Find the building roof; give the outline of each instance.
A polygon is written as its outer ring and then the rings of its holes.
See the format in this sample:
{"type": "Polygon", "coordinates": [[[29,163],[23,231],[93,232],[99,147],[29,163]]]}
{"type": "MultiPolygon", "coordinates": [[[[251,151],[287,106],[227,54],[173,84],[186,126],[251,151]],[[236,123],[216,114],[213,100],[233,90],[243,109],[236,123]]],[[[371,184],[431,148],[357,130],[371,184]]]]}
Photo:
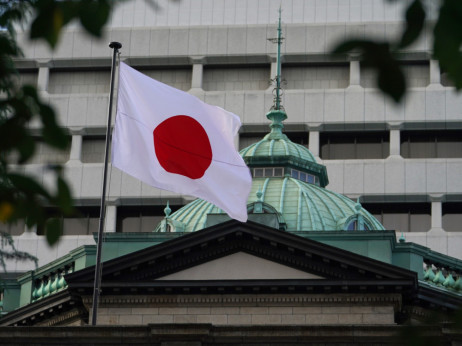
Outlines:
{"type": "MultiPolygon", "coordinates": [[[[356,304],[363,302],[388,302],[404,313],[409,314],[412,307],[437,311],[452,311],[461,306],[461,294],[442,286],[430,285],[418,279],[419,273],[392,263],[387,263],[327,244],[252,222],[242,223],[232,220],[193,233],[176,236],[161,243],[106,261],[103,268],[101,304],[108,304],[116,301],[143,304],[149,301],[157,304],[179,294],[185,295],[185,299],[195,299],[199,296],[210,294],[217,296],[232,295],[234,300],[247,299],[245,294],[277,294],[296,294],[298,298],[307,295],[321,303],[332,298],[332,294],[338,294],[340,299],[350,299],[345,294],[354,295],[356,304]],[[233,266],[236,260],[241,262],[241,266],[233,266]]],[[[46,323],[52,325],[77,318],[86,320],[88,313],[83,306],[90,303],[94,277],[94,266],[90,266],[66,275],[66,289],[46,296],[9,313],[0,320],[0,325],[33,325],[46,323]]],[[[379,232],[365,232],[377,242],[375,235],[395,237],[392,231],[379,232]]],[[[422,257],[416,257],[413,262],[419,262],[422,269],[422,257]]],[[[387,239],[382,239],[380,246],[386,248],[387,239]]]]}

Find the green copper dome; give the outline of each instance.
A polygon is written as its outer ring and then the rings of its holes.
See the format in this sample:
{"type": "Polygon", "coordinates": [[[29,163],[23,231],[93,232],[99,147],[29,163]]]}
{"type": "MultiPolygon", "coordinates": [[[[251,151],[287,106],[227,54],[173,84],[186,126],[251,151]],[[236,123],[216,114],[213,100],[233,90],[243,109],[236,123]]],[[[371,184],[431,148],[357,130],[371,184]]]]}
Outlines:
{"type": "MultiPolygon", "coordinates": [[[[272,206],[278,214],[279,224],[284,224],[283,229],[290,232],[303,231],[329,231],[354,229],[354,222],[360,222],[364,225],[362,229],[377,230],[385,229],[374,217],[357,203],[346,197],[321,187],[290,177],[273,177],[271,178],[254,178],[248,202],[249,220],[252,220],[255,203],[261,203],[268,206],[272,206]],[[260,199],[257,195],[261,195],[260,199]]],[[[203,200],[197,199],[169,216],[169,222],[183,225],[181,232],[191,232],[199,230],[227,219],[222,210],[210,203],[203,200]],[[212,216],[222,216],[214,221],[212,216]]]]}
{"type": "MultiPolygon", "coordinates": [[[[358,203],[342,195],[326,189],[328,182],[327,172],[325,166],[318,164],[309,150],[304,146],[291,142],[289,138],[282,133],[282,122],[286,117],[285,111],[273,110],[266,115],[272,121],[271,132],[260,141],[244,149],[240,152],[252,172],[253,178],[252,188],[248,201],[248,208],[249,220],[269,225],[289,232],[310,231],[363,230],[384,230],[383,226],[358,203]]],[[[165,218],[157,227],[156,231],[193,232],[229,219],[227,215],[220,209],[212,204],[203,200],[197,199],[165,218]]]]}

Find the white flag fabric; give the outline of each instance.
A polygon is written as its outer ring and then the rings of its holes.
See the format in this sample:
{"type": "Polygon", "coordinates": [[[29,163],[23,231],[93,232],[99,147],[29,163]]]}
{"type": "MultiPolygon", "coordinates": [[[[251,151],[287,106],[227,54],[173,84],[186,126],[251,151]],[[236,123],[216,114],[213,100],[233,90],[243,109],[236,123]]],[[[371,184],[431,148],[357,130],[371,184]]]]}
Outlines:
{"type": "Polygon", "coordinates": [[[231,217],[243,222],[247,221],[247,199],[250,192],[252,179],[248,168],[234,147],[234,138],[241,124],[238,116],[219,107],[206,104],[194,96],[161,83],[146,76],[121,62],[120,69],[117,116],[112,139],[112,165],[148,184],[158,188],[182,194],[191,195],[209,201],[226,212],[231,217]]]}

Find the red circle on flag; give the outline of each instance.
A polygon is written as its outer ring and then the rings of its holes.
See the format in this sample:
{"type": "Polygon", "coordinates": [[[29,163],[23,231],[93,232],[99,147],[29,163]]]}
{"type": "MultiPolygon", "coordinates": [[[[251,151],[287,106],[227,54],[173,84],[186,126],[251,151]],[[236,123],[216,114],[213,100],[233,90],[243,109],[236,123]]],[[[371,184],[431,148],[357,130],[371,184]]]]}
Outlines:
{"type": "Polygon", "coordinates": [[[156,127],[153,132],[154,144],[155,153],[160,164],[167,172],[178,174],[194,179],[198,179],[202,177],[212,162],[212,151],[210,141],[206,132],[200,123],[196,120],[189,116],[183,115],[176,115],[165,120],[156,127]]]}

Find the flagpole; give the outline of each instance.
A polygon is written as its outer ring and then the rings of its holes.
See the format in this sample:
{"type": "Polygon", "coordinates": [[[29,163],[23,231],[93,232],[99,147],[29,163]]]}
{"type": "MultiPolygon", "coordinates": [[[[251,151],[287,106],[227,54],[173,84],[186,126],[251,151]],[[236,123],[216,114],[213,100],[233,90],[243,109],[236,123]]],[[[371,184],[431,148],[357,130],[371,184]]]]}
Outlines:
{"type": "Polygon", "coordinates": [[[116,56],[119,50],[123,46],[118,42],[111,42],[109,46],[113,51],[111,71],[110,91],[108,113],[108,118],[106,132],[105,153],[103,177],[102,190],[100,208],[100,214],[98,234],[97,244],[96,263],[94,282],[92,309],[92,326],[96,326],[97,318],[98,301],[100,293],[101,275],[102,240],[103,240],[105,213],[105,199],[106,193],[107,173],[109,150],[110,136],[111,124],[114,82],[115,72],[116,56]]]}

